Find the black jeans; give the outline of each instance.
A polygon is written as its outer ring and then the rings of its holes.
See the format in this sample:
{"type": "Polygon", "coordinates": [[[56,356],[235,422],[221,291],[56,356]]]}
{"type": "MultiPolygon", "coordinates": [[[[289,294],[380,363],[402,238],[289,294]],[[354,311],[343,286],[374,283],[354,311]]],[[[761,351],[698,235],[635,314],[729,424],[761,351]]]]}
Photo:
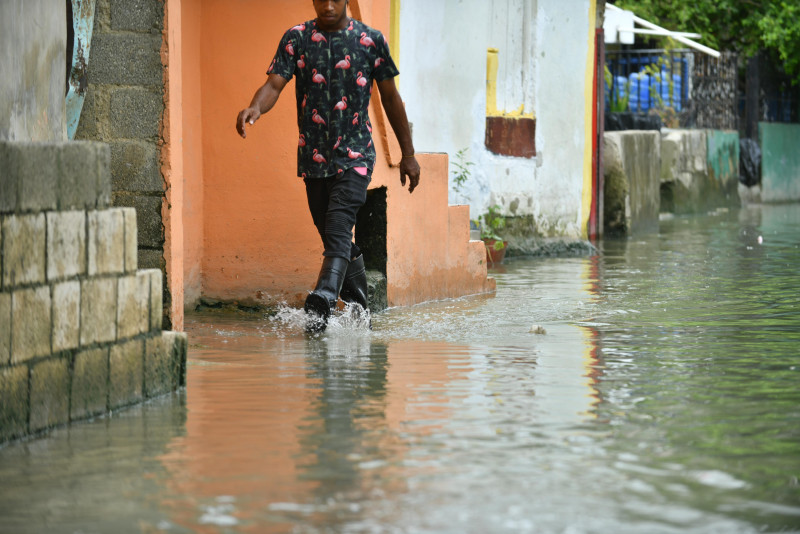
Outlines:
{"type": "Polygon", "coordinates": [[[350,260],[358,256],[360,251],[353,241],[353,231],[358,211],[366,201],[367,189],[371,179],[371,170],[364,177],[351,168],[343,173],[325,178],[304,178],[308,202],[313,221],[322,239],[324,247],[324,256],[344,258],[350,260]]]}

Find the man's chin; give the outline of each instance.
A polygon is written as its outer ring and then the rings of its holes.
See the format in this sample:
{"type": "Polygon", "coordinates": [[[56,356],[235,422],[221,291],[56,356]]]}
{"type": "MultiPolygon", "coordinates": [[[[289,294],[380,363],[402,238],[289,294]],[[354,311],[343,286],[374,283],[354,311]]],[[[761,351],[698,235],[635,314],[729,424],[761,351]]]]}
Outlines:
{"type": "Polygon", "coordinates": [[[329,30],[337,28],[341,25],[343,19],[341,17],[337,18],[336,16],[323,16],[318,18],[318,25],[324,30],[329,30]]]}

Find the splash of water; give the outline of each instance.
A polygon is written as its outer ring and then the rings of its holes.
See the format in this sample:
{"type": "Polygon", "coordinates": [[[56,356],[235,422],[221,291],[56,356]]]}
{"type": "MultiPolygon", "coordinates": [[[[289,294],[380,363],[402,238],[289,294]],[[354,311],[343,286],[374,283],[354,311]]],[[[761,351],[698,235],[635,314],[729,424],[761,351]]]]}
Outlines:
{"type": "Polygon", "coordinates": [[[369,332],[371,323],[371,315],[369,310],[364,310],[359,304],[346,304],[343,310],[332,315],[328,323],[328,329],[333,331],[342,330],[350,332],[354,331],[369,332]]]}
{"type": "MultiPolygon", "coordinates": [[[[336,336],[358,334],[366,334],[370,333],[371,317],[369,310],[365,310],[356,304],[346,304],[343,309],[334,311],[329,318],[326,330],[317,335],[336,336]]],[[[274,316],[268,318],[269,325],[273,333],[280,336],[289,335],[295,335],[306,331],[306,327],[312,319],[303,309],[295,308],[282,303],[274,316]]]]}

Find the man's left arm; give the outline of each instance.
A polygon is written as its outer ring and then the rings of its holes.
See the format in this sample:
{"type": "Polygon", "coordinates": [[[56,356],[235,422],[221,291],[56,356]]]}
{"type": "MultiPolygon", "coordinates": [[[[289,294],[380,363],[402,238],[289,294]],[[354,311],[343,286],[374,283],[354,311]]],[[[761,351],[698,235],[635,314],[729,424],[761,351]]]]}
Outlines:
{"type": "Polygon", "coordinates": [[[382,104],[394,132],[401,147],[402,157],[399,165],[401,185],[405,186],[407,176],[409,181],[409,193],[413,192],[419,183],[420,175],[420,168],[416,159],[409,124],[403,103],[393,77],[377,82],[382,104]]]}

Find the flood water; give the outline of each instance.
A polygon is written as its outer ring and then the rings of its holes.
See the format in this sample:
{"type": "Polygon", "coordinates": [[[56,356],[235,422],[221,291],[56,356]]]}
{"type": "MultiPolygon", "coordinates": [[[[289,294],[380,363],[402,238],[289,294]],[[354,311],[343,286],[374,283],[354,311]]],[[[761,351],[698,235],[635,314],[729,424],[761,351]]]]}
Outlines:
{"type": "Polygon", "coordinates": [[[109,416],[0,449],[0,532],[409,533],[713,533],[800,532],[800,205],[785,205],[663,220],[658,234],[603,242],[595,257],[516,260],[496,269],[497,295],[452,300],[387,311],[374,316],[372,332],[343,317],[320,338],[305,337],[297,311],[285,310],[275,318],[194,314],[187,321],[190,343],[186,390],[109,416]]]}

